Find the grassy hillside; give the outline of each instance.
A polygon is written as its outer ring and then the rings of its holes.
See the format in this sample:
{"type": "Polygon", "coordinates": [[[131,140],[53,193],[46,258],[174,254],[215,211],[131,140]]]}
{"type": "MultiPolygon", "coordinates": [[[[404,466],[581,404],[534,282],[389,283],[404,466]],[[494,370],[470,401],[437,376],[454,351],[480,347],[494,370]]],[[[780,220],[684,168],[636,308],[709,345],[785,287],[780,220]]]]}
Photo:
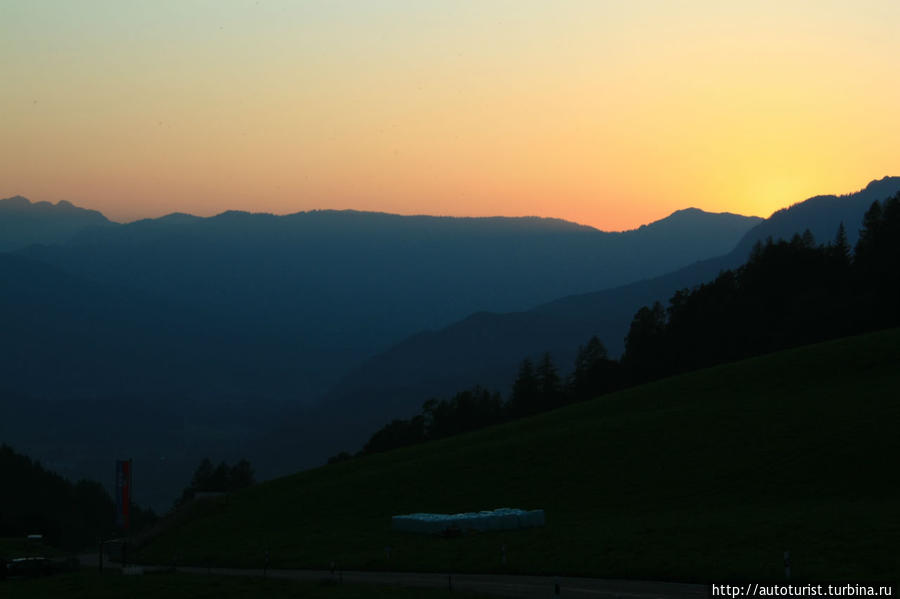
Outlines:
{"type": "Polygon", "coordinates": [[[345,568],[518,572],[697,581],[783,577],[782,552],[791,550],[794,579],[886,579],[900,571],[896,542],[900,539],[900,436],[896,435],[900,414],[900,331],[894,330],[792,350],[668,379],[525,420],[449,439],[308,471],[266,483],[229,497],[204,514],[162,535],[142,553],[146,561],[171,561],[259,566],[268,548],[274,567],[324,567],[334,559],[345,568]],[[417,511],[458,512],[498,507],[545,508],[548,525],[542,529],[486,533],[447,540],[390,532],[390,515],[417,511]],[[500,558],[503,543],[509,558],[504,566],[500,558]]]}
{"type": "MultiPolygon", "coordinates": [[[[8,596],[24,599],[55,599],[63,596],[72,599],[154,599],[161,597],[176,599],[214,598],[219,599],[254,599],[260,597],[271,599],[356,599],[363,597],[410,599],[447,596],[446,591],[433,589],[413,589],[373,585],[337,584],[327,580],[316,582],[304,582],[271,578],[171,573],[150,573],[140,576],[124,576],[109,572],[101,576],[93,571],[83,571],[78,573],[39,579],[10,580],[3,583],[8,596]]],[[[474,599],[482,595],[456,592],[458,596],[474,599]]]]}

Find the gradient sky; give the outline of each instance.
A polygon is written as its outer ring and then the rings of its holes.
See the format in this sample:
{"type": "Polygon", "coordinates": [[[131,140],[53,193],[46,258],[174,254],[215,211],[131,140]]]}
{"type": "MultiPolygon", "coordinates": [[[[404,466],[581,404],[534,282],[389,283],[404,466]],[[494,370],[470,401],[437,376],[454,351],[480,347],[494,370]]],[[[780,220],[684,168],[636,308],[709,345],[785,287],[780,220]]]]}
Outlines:
{"type": "Polygon", "coordinates": [[[884,175],[900,175],[900,4],[897,0],[605,1],[279,1],[0,0],[0,197],[21,194],[33,200],[69,200],[121,221],[179,211],[208,215],[231,209],[287,213],[321,207],[448,215],[535,215],[560,217],[608,230],[632,228],[688,206],[763,216],[814,194],[851,192],[884,175]]]}

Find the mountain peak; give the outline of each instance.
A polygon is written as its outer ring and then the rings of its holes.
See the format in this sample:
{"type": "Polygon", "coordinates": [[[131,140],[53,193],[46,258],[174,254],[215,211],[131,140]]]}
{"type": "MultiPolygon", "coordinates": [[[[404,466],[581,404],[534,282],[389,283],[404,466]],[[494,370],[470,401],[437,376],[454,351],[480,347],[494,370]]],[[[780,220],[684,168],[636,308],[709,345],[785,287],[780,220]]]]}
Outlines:
{"type": "Polygon", "coordinates": [[[884,191],[889,194],[900,185],[900,177],[890,176],[885,176],[882,178],[873,180],[866,186],[864,190],[870,192],[877,192],[884,191]]]}
{"type": "Polygon", "coordinates": [[[10,207],[23,208],[31,206],[31,202],[25,197],[20,195],[16,195],[5,199],[0,199],[0,207],[10,207]]]}
{"type": "Polygon", "coordinates": [[[708,214],[707,212],[701,209],[694,207],[688,207],[686,208],[677,210],[672,213],[669,217],[681,214],[699,214],[701,213],[708,214]]]}
{"type": "Polygon", "coordinates": [[[773,239],[790,239],[792,235],[809,228],[818,242],[826,242],[834,238],[839,226],[843,224],[850,244],[855,245],[865,210],[875,201],[882,201],[900,192],[900,177],[887,176],[871,181],[865,188],[852,193],[840,195],[821,195],[812,197],[775,212],[764,222],[748,232],[735,249],[740,260],[746,259],[755,241],[762,241],[769,237],[773,239]]]}
{"type": "Polygon", "coordinates": [[[0,200],[0,251],[13,251],[34,244],[44,244],[63,243],[73,238],[79,232],[89,227],[110,225],[110,221],[98,211],[80,208],[65,200],[60,200],[55,204],[45,201],[33,202],[22,196],[18,195],[13,197],[0,200]]]}
{"type": "Polygon", "coordinates": [[[765,219],[755,216],[748,216],[730,212],[711,212],[695,207],[687,207],[689,208],[680,209],[673,212],[667,217],[658,222],[676,218],[697,217],[720,217],[729,218],[734,217],[744,219],[758,220],[761,221],[765,219]]]}
{"type": "Polygon", "coordinates": [[[705,226],[712,222],[719,222],[724,226],[729,226],[741,223],[747,223],[756,224],[763,221],[761,217],[747,216],[726,212],[718,213],[708,212],[695,207],[689,207],[684,209],[676,210],[666,217],[656,221],[640,226],[636,231],[645,231],[671,227],[686,228],[698,226],[705,226]]]}

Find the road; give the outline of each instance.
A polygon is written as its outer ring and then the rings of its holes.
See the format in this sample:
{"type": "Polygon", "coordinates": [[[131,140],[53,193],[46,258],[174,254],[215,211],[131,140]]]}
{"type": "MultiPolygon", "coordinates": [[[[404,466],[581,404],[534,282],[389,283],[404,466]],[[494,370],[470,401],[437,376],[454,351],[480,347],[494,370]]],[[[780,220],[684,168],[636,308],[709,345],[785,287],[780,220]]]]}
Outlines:
{"type": "MultiPolygon", "coordinates": [[[[311,581],[333,580],[348,583],[386,585],[410,587],[441,588],[456,591],[466,591],[525,599],[552,599],[556,597],[584,599],[705,599],[708,595],[708,589],[706,585],[644,581],[614,580],[574,577],[522,576],[482,574],[452,574],[401,572],[347,571],[333,573],[327,570],[271,569],[264,571],[260,569],[213,568],[180,566],[177,571],[182,572],[236,576],[265,576],[276,578],[311,581]],[[559,587],[559,595],[555,594],[557,583],[559,587]]],[[[81,562],[83,566],[97,565],[98,555],[81,555],[81,562]]],[[[170,570],[172,566],[139,566],[140,571],[170,570]]],[[[104,560],[104,567],[119,568],[119,564],[104,560]]]]}

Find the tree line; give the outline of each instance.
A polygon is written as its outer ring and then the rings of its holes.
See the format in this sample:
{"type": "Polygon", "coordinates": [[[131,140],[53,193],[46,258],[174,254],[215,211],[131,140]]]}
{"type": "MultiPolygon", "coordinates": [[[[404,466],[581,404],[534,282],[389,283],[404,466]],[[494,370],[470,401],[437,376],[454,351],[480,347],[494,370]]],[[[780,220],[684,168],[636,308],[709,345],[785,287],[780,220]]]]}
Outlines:
{"type": "MultiPolygon", "coordinates": [[[[624,386],[620,363],[608,357],[606,348],[595,335],[584,345],[579,348],[572,373],[563,379],[548,352],[535,362],[527,358],[521,362],[508,399],[504,401],[500,393],[478,386],[457,393],[448,400],[429,399],[423,405],[421,412],[410,419],[396,419],[375,432],[357,455],[365,455],[459,434],[546,411],[617,389],[624,386]]],[[[329,458],[328,463],[336,463],[355,457],[346,451],[329,458]]]]}
{"type": "MultiPolygon", "coordinates": [[[[0,471],[3,475],[3,491],[0,495],[0,537],[23,537],[30,534],[42,534],[44,542],[52,546],[75,550],[94,545],[100,538],[108,538],[116,533],[115,522],[115,505],[113,499],[100,483],[92,480],[81,480],[74,483],[43,467],[40,463],[14,451],[10,446],[3,444],[0,448],[0,471]]],[[[130,508],[131,530],[137,532],[156,521],[154,511],[132,504],[130,508]]]]}
{"type": "MultiPolygon", "coordinates": [[[[882,202],[874,202],[865,214],[856,248],[849,246],[843,222],[830,242],[818,245],[809,230],[788,240],[757,242],[747,262],[737,269],[723,271],[714,281],[674,293],[665,307],[661,302],[640,308],[633,317],[625,342],[625,351],[620,361],[609,358],[601,341],[594,336],[579,349],[571,374],[562,378],[548,353],[538,361],[522,360],[507,400],[497,392],[478,387],[456,393],[450,400],[429,399],[412,419],[396,419],[374,433],[356,456],[375,453],[474,430],[545,411],[674,374],[810,343],[900,325],[900,193],[882,202]]],[[[328,464],[354,458],[346,451],[329,458],[328,464]]]]}
{"type": "Polygon", "coordinates": [[[851,251],[842,223],[830,243],[818,245],[809,230],[786,241],[756,243],[748,262],[736,270],[723,271],[715,280],[690,290],[676,291],[665,308],[659,302],[642,308],[636,313],[628,333],[622,363],[630,382],[635,383],[809,343],[900,325],[900,316],[896,309],[900,302],[900,198],[899,194],[881,203],[875,201],[866,213],[855,250],[851,251]]]}
{"type": "Polygon", "coordinates": [[[240,460],[231,467],[224,460],[215,467],[208,457],[203,459],[195,471],[190,484],[184,488],[181,495],[175,502],[175,508],[179,507],[189,502],[199,493],[225,493],[245,488],[255,484],[255,477],[254,472],[249,461],[245,459],[240,460]]]}

